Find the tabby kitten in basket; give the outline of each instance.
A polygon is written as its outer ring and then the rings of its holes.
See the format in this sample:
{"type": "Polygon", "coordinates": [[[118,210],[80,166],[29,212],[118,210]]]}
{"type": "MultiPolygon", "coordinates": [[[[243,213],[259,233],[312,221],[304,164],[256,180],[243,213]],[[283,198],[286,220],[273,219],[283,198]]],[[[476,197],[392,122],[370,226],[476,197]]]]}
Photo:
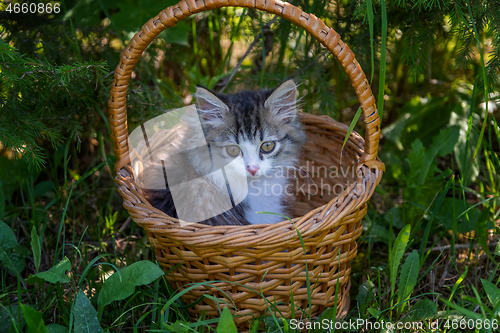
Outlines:
{"type": "MultiPolygon", "coordinates": [[[[259,211],[287,214],[289,204],[293,200],[287,187],[291,185],[293,176],[286,172],[298,168],[299,158],[306,136],[297,114],[297,89],[294,81],[288,80],[273,90],[242,91],[237,93],[224,95],[214,93],[199,86],[196,91],[196,119],[185,118],[186,125],[184,130],[186,139],[195,136],[193,128],[201,123],[204,138],[210,150],[210,157],[192,153],[184,156],[185,161],[192,167],[193,173],[206,174],[214,170],[213,160],[234,159],[244,167],[245,177],[239,179],[246,180],[247,186],[232,186],[230,192],[234,201],[238,203],[228,210],[216,216],[199,222],[210,225],[238,225],[276,223],[284,220],[280,216],[255,213],[259,211]]],[[[177,214],[168,185],[166,190],[154,190],[142,189],[147,200],[155,207],[176,218],[177,214]]],[[[211,184],[202,184],[196,188],[217,189],[214,191],[227,191],[227,179],[210,179],[211,184]]],[[[158,163],[156,167],[150,167],[150,172],[143,184],[161,181],[154,174],[163,179],[163,173],[158,163]]],[[[196,190],[185,195],[197,195],[196,190]]],[[[230,178],[232,174],[228,173],[225,177],[230,178]]],[[[207,192],[202,189],[197,192],[207,192]]]]}

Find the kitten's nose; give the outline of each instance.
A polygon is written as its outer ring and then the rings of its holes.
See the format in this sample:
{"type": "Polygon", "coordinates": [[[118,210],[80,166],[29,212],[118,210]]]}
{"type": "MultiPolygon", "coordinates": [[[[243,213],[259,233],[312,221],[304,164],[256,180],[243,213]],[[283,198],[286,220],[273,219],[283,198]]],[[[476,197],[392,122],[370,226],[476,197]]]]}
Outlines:
{"type": "Polygon", "coordinates": [[[249,165],[245,168],[252,174],[253,177],[260,168],[259,165],[253,164],[255,165],[249,165]]]}

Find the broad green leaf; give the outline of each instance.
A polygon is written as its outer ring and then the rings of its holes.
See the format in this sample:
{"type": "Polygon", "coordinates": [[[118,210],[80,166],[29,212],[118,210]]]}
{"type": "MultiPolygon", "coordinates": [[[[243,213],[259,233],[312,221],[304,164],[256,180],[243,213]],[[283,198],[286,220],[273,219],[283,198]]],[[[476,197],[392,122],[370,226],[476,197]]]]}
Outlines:
{"type": "Polygon", "coordinates": [[[428,148],[432,143],[432,138],[440,133],[438,132],[449,125],[451,113],[462,108],[460,102],[451,102],[449,97],[433,97],[429,99],[416,96],[401,107],[398,111],[399,115],[397,120],[381,129],[386,141],[394,143],[399,151],[409,147],[418,137],[428,148]]]}
{"type": "Polygon", "coordinates": [[[174,332],[179,333],[187,333],[189,332],[190,324],[189,322],[186,322],[178,320],[175,323],[171,324],[166,324],[165,327],[166,328],[174,332]]]}
{"type": "Polygon", "coordinates": [[[0,250],[9,251],[15,248],[18,244],[14,233],[9,226],[5,223],[1,221],[0,222],[0,250]]]}
{"type": "Polygon", "coordinates": [[[389,257],[390,280],[391,284],[391,292],[393,293],[395,289],[397,275],[399,266],[406,249],[406,247],[409,241],[409,237],[411,229],[411,226],[408,224],[401,230],[396,239],[389,257]]]}
{"type": "Polygon", "coordinates": [[[412,144],[412,150],[407,159],[410,166],[410,172],[406,178],[406,182],[408,186],[414,185],[419,186],[423,184],[427,178],[432,176],[436,167],[436,157],[443,156],[452,152],[458,139],[459,134],[459,130],[458,126],[453,126],[441,131],[438,136],[433,137],[433,143],[430,148],[426,151],[421,141],[417,138],[412,144]]]}
{"type": "Polygon", "coordinates": [[[37,274],[38,273],[40,264],[41,256],[41,247],[40,240],[35,227],[33,226],[31,233],[31,246],[33,253],[34,261],[37,274]]]}
{"type": "Polygon", "coordinates": [[[109,304],[114,301],[125,299],[134,293],[135,287],[151,283],[164,274],[164,272],[156,265],[148,261],[140,261],[124,268],[110,276],[104,283],[98,297],[98,307],[99,309],[109,304]]]}
{"type": "Polygon", "coordinates": [[[359,304],[360,306],[364,304],[367,300],[371,299],[372,291],[375,287],[375,285],[369,280],[365,280],[359,287],[358,296],[357,294],[356,300],[359,304]]]}
{"type": "Polygon", "coordinates": [[[31,284],[40,281],[39,279],[49,282],[54,284],[59,282],[64,283],[69,283],[70,279],[67,275],[67,271],[71,269],[71,263],[67,257],[63,257],[65,258],[55,266],[51,268],[47,271],[38,273],[30,276],[26,281],[31,284]]]}
{"type": "Polygon", "coordinates": [[[177,3],[179,1],[173,0],[158,1],[152,0],[141,0],[140,2],[132,3],[123,1],[115,3],[119,6],[119,11],[111,16],[112,27],[116,29],[131,32],[138,32],[144,24],[150,19],[169,6],[177,3]]]}
{"type": "Polygon", "coordinates": [[[184,20],[178,22],[174,27],[166,29],[157,37],[165,40],[166,44],[176,44],[180,45],[189,46],[188,40],[188,36],[191,31],[191,26],[184,20]]]}
{"type": "Polygon", "coordinates": [[[380,311],[372,307],[369,307],[367,310],[373,317],[378,318],[378,317],[381,313],[380,311]]]}
{"type": "Polygon", "coordinates": [[[356,300],[358,302],[358,306],[360,313],[364,313],[365,312],[367,307],[369,307],[373,298],[373,290],[376,286],[369,280],[365,280],[359,287],[359,291],[356,300]]]}
{"type": "Polygon", "coordinates": [[[24,257],[27,257],[31,255],[32,253],[27,247],[18,244],[12,251],[12,252],[20,255],[24,257]]]}
{"type": "Polygon", "coordinates": [[[11,306],[0,307],[0,332],[11,332],[12,320],[16,321],[21,327],[24,326],[25,321],[21,311],[19,323],[18,320],[18,314],[19,308],[17,304],[11,304],[11,306]]]}
{"type": "MultiPolygon", "coordinates": [[[[403,206],[405,221],[405,223],[415,226],[422,217],[427,214],[432,214],[433,210],[432,205],[436,204],[439,197],[439,193],[443,191],[443,189],[446,185],[442,179],[437,180],[433,179],[428,179],[423,185],[415,185],[407,186],[404,192],[405,203],[403,206]]],[[[426,219],[431,217],[427,215],[426,219]]]]}
{"type": "Polygon", "coordinates": [[[330,307],[330,308],[325,309],[316,320],[320,322],[324,319],[328,319],[329,320],[336,317],[336,310],[334,307],[330,307]]]}
{"type": "Polygon", "coordinates": [[[419,261],[419,256],[417,251],[414,249],[406,259],[402,266],[398,288],[398,303],[401,303],[407,300],[410,296],[416,284],[418,278],[418,274],[420,266],[419,261]]]}
{"type": "Polygon", "coordinates": [[[264,319],[266,330],[267,328],[267,332],[279,332],[281,328],[280,328],[278,320],[278,318],[272,316],[268,316],[264,319]]]}
{"type": "Polygon", "coordinates": [[[425,154],[425,158],[422,165],[422,168],[419,172],[418,185],[423,184],[426,178],[434,175],[428,173],[433,172],[435,167],[430,167],[435,164],[436,157],[440,156],[444,156],[452,152],[457,142],[459,135],[459,128],[456,126],[454,126],[441,131],[439,135],[433,138],[433,143],[431,147],[425,154]]]}
{"type": "MultiPolygon", "coordinates": [[[[387,244],[388,244],[389,236],[389,232],[387,228],[382,224],[384,223],[376,223],[379,221],[373,221],[369,227],[369,232],[361,236],[363,237],[361,238],[366,239],[367,242],[371,237],[371,241],[372,243],[379,242],[383,242],[387,244]]],[[[363,221],[364,223],[367,221],[363,221]]]]}
{"type": "Polygon", "coordinates": [[[219,333],[237,333],[237,329],[235,324],[231,313],[228,307],[224,307],[220,318],[219,321],[216,332],[219,333]]]}
{"type": "Polygon", "coordinates": [[[76,298],[74,306],[72,312],[74,319],[74,332],[77,333],[104,333],[104,332],[98,321],[97,316],[97,312],[93,307],[91,303],[82,290],[80,289],[76,298]]]}
{"type": "Polygon", "coordinates": [[[420,176],[420,172],[422,171],[424,163],[425,155],[425,149],[422,143],[418,138],[412,144],[412,149],[410,153],[407,157],[407,160],[410,166],[410,171],[406,178],[407,186],[416,185],[420,176]]]}
{"type": "Polygon", "coordinates": [[[15,276],[24,270],[25,264],[25,258],[15,253],[13,253],[1,252],[3,250],[0,248],[0,262],[2,262],[5,267],[15,276]]]}
{"type": "Polygon", "coordinates": [[[500,301],[500,291],[496,285],[487,280],[481,279],[482,284],[485,291],[488,297],[488,298],[493,306],[493,308],[495,308],[499,305],[500,301]]]}
{"type": "Polygon", "coordinates": [[[410,322],[423,321],[421,320],[432,318],[438,314],[437,307],[436,303],[432,302],[431,300],[425,299],[419,299],[416,303],[406,314],[401,320],[403,322],[410,322]]]}
{"type": "MultiPolygon", "coordinates": [[[[435,194],[441,191],[444,186],[442,177],[431,178],[434,174],[437,163],[435,157],[442,152],[446,152],[449,147],[439,139],[434,138],[434,143],[428,151],[426,151],[421,141],[417,138],[412,144],[412,150],[406,159],[410,166],[410,171],[405,178],[406,182],[406,187],[404,191],[404,197],[407,204],[403,205],[405,222],[414,225],[417,221],[421,219],[426,209],[430,207],[435,194]]],[[[436,137],[442,137],[443,132],[436,137]]]]}
{"type": "Polygon", "coordinates": [[[393,207],[384,215],[384,219],[387,223],[388,226],[392,218],[393,227],[395,227],[399,229],[403,228],[405,224],[403,220],[403,215],[402,208],[400,207],[393,207]]]}
{"type": "Polygon", "coordinates": [[[430,156],[436,157],[439,156],[444,156],[452,152],[453,152],[455,146],[459,136],[459,130],[458,126],[452,126],[440,131],[439,135],[432,137],[433,143],[429,151],[430,156]]]}
{"type": "Polygon", "coordinates": [[[42,317],[42,313],[26,305],[22,304],[21,303],[21,308],[28,327],[28,333],[49,333],[43,321],[42,317]]]}
{"type": "MultiPolygon", "coordinates": [[[[314,323],[322,323],[326,321],[330,322],[331,320],[335,320],[336,316],[336,306],[335,306],[328,308],[324,311],[315,319],[314,320],[313,325],[313,329],[308,332],[313,333],[323,333],[326,331],[320,327],[314,326],[314,323]]],[[[278,318],[278,322],[280,325],[280,329],[274,331],[277,332],[286,332],[295,331],[289,329],[289,322],[286,320],[281,319],[283,318],[278,318]]]]}
{"type": "Polygon", "coordinates": [[[18,246],[16,238],[14,233],[8,225],[0,220],[0,262],[2,262],[4,266],[8,268],[13,275],[17,275],[24,269],[25,265],[25,261],[24,256],[18,253],[21,248],[18,246]]]}
{"type": "MultiPolygon", "coordinates": [[[[321,323],[325,321],[331,322],[329,321],[334,320],[336,320],[335,319],[337,315],[336,306],[335,306],[328,308],[321,313],[320,316],[315,319],[314,322],[321,323]]],[[[290,330],[289,327],[289,322],[280,318],[278,320],[279,324],[283,325],[284,329],[284,332],[294,332],[294,330],[290,330]]],[[[314,333],[322,333],[326,332],[322,329],[315,326],[313,326],[313,330],[309,332],[314,333]]],[[[277,329],[279,330],[274,330],[282,333],[283,329],[277,329]]]]}
{"type": "MultiPolygon", "coordinates": [[[[436,213],[440,208],[444,199],[448,192],[455,178],[453,175],[449,179],[443,190],[442,189],[437,197],[434,208],[425,228],[424,235],[421,239],[420,250],[420,265],[424,265],[423,264],[429,254],[428,251],[426,254],[425,248],[431,232],[436,213]]],[[[418,231],[418,225],[414,230],[417,229],[418,231]]]]}
{"type": "Polygon", "coordinates": [[[436,216],[446,229],[451,230],[453,229],[453,222],[455,218],[458,218],[457,227],[457,231],[460,233],[464,233],[476,230],[476,223],[481,213],[481,211],[477,208],[470,208],[474,205],[466,202],[462,199],[446,198],[443,201],[442,205],[436,215],[436,216]],[[468,209],[467,214],[460,215],[468,209]]]}
{"type": "Polygon", "coordinates": [[[56,324],[50,324],[46,326],[48,330],[49,333],[67,333],[69,332],[68,328],[64,327],[64,326],[56,324]]]}
{"type": "Polygon", "coordinates": [[[54,190],[54,185],[52,181],[47,180],[39,183],[34,187],[34,193],[35,197],[47,196],[45,195],[49,194],[47,193],[54,190]]]}

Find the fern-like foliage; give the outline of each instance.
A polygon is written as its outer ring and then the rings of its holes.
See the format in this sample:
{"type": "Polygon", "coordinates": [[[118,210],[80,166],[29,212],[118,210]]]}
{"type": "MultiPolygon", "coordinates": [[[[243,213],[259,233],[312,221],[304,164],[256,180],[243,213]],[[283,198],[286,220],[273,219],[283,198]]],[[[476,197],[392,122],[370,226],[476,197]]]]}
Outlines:
{"type": "Polygon", "coordinates": [[[15,156],[24,156],[32,167],[40,168],[45,164],[46,158],[40,145],[48,141],[53,147],[60,144],[67,138],[78,136],[82,121],[93,113],[88,111],[93,107],[99,91],[102,87],[104,78],[108,72],[104,62],[89,61],[70,65],[56,66],[21,55],[17,50],[0,39],[0,142],[4,149],[10,149],[15,156]]]}
{"type": "MultiPolygon", "coordinates": [[[[488,80],[491,84],[498,83],[498,75],[500,68],[500,2],[496,0],[397,0],[393,1],[386,1],[388,14],[389,34],[393,36],[398,35],[396,39],[401,38],[404,44],[403,57],[405,64],[409,66],[410,75],[414,78],[425,73],[431,59],[430,55],[443,40],[453,41],[455,64],[460,68],[465,68],[478,61],[478,47],[473,27],[473,22],[475,24],[483,52],[485,52],[484,58],[488,59],[486,64],[488,76],[488,80]],[[471,8],[469,13],[469,3],[471,8]]],[[[366,17],[366,0],[358,0],[355,12],[355,17],[366,17]]],[[[376,15],[374,23],[379,24],[381,14],[376,12],[380,5],[380,1],[373,1],[376,15]]]]}

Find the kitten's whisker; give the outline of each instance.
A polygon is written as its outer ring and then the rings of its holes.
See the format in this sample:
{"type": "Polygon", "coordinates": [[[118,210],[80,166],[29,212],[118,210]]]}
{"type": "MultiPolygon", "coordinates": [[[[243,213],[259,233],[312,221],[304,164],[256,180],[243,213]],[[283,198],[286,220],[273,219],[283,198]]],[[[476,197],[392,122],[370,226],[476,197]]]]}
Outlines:
{"type": "Polygon", "coordinates": [[[308,179],[308,180],[311,184],[315,184],[314,180],[311,177],[309,173],[305,170],[301,168],[299,168],[300,171],[302,176],[308,179]]]}
{"type": "Polygon", "coordinates": [[[296,182],[298,182],[298,178],[296,177],[295,173],[292,173],[288,171],[288,168],[287,171],[288,175],[292,177],[296,182]]]}

